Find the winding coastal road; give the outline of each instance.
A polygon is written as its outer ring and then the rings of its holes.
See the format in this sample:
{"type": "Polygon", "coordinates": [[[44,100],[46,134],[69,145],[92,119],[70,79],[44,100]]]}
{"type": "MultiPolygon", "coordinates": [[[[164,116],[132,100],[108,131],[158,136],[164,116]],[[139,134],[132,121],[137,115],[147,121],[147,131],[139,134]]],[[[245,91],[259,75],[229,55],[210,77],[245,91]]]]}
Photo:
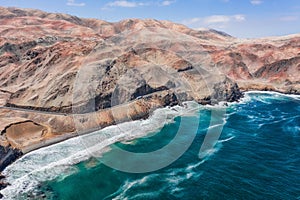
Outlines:
{"type": "Polygon", "coordinates": [[[44,111],[29,109],[22,108],[12,107],[4,106],[0,106],[0,109],[5,109],[19,111],[28,112],[37,113],[46,114],[57,115],[66,116],[71,115],[66,113],[52,112],[44,111]]]}
{"type": "MultiPolygon", "coordinates": [[[[15,107],[5,106],[0,106],[0,109],[5,109],[17,111],[29,112],[34,113],[38,113],[52,115],[69,116],[70,116],[78,113],[70,113],[54,112],[38,110],[15,107]]],[[[124,106],[126,105],[142,99],[147,98],[160,93],[164,91],[158,91],[146,95],[140,96],[132,100],[122,104],[116,105],[112,107],[107,108],[99,110],[100,111],[105,111],[110,109],[119,107],[124,106]]],[[[81,113],[84,114],[89,114],[87,113],[81,113]]]]}

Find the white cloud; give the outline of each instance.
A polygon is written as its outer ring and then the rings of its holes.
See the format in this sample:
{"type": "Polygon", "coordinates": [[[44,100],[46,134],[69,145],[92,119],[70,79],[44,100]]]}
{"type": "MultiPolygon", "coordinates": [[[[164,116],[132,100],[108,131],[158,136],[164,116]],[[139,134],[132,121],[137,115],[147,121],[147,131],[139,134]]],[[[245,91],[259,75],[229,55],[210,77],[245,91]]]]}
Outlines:
{"type": "Polygon", "coordinates": [[[261,0],[252,0],[249,2],[253,5],[259,5],[263,3],[263,1],[261,0]]]}
{"type": "Polygon", "coordinates": [[[281,21],[287,21],[285,22],[290,21],[296,21],[300,18],[297,16],[283,16],[285,17],[281,17],[280,20],[281,21]]]}
{"type": "Polygon", "coordinates": [[[176,2],[176,0],[172,0],[156,1],[134,1],[120,0],[116,0],[118,1],[113,1],[106,4],[102,9],[103,10],[109,10],[111,8],[116,7],[133,8],[143,6],[169,6],[174,3],[176,2]]]}
{"type": "Polygon", "coordinates": [[[85,3],[76,3],[75,0],[68,0],[67,3],[68,6],[76,6],[80,7],[85,6],[85,3]]]}
{"type": "Polygon", "coordinates": [[[238,22],[245,21],[246,19],[245,15],[238,14],[240,15],[234,15],[232,16],[234,20],[238,22]]]}
{"type": "Polygon", "coordinates": [[[168,6],[176,2],[174,1],[166,0],[162,2],[161,5],[164,6],[168,6]]]}
{"type": "Polygon", "coordinates": [[[140,3],[129,1],[115,1],[108,3],[107,6],[112,7],[118,7],[133,8],[138,6],[142,6],[143,4],[144,3],[140,3]]]}
{"type": "Polygon", "coordinates": [[[230,16],[220,15],[212,15],[214,16],[209,16],[204,18],[203,20],[204,24],[210,24],[221,23],[225,23],[230,21],[230,16]]]}
{"type": "Polygon", "coordinates": [[[244,15],[238,14],[239,15],[234,15],[230,16],[226,15],[214,15],[203,18],[203,23],[209,25],[214,24],[218,24],[222,23],[220,24],[228,23],[233,21],[238,22],[245,21],[246,19],[244,15]]]}
{"type": "Polygon", "coordinates": [[[193,27],[208,27],[213,28],[222,29],[228,26],[229,24],[234,23],[239,23],[245,21],[246,19],[245,15],[239,14],[235,14],[237,15],[214,15],[201,18],[194,18],[182,21],[183,24],[193,27]]]}

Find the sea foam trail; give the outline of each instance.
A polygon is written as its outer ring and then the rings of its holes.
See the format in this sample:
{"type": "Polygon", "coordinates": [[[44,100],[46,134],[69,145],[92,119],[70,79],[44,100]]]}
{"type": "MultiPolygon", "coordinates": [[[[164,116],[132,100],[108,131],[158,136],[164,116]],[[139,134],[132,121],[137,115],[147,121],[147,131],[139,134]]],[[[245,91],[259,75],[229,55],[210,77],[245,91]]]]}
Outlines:
{"type": "MultiPolygon", "coordinates": [[[[260,101],[267,104],[271,104],[272,103],[267,100],[272,100],[280,98],[289,98],[293,99],[298,100],[300,99],[300,95],[289,94],[285,94],[277,92],[267,91],[248,91],[244,93],[244,97],[237,101],[239,102],[234,102],[226,103],[226,105],[231,106],[238,104],[246,104],[254,100],[260,101]],[[263,95],[270,95],[269,99],[264,96],[260,96],[263,95]],[[255,94],[258,94],[258,96],[253,95],[255,94]]],[[[224,105],[224,103],[222,102],[218,104],[220,105],[224,105]]]]}
{"type": "Polygon", "coordinates": [[[157,132],[166,124],[174,122],[174,118],[178,116],[191,115],[196,116],[200,106],[194,102],[185,102],[185,107],[177,106],[170,108],[164,108],[156,110],[150,118],[146,120],[141,120],[128,122],[113,126],[85,135],[70,139],[60,143],[31,152],[27,154],[5,169],[3,173],[7,178],[7,180],[11,185],[1,191],[6,199],[16,199],[20,198],[20,195],[33,191],[39,183],[49,180],[52,180],[62,175],[69,175],[76,172],[77,168],[73,165],[93,157],[99,157],[106,151],[108,146],[120,141],[127,141],[146,136],[150,133],[157,132]]]}
{"type": "Polygon", "coordinates": [[[183,188],[179,187],[182,182],[189,181],[189,179],[194,179],[198,180],[201,175],[202,177],[203,171],[199,171],[194,170],[206,161],[206,159],[201,161],[194,164],[191,164],[185,167],[181,168],[172,168],[158,174],[154,173],[154,174],[147,175],[141,178],[133,180],[127,180],[121,185],[117,191],[111,194],[104,198],[105,200],[110,199],[119,200],[124,199],[128,199],[145,198],[154,199],[152,198],[158,199],[160,194],[165,191],[169,191],[174,196],[179,198],[183,188]],[[154,191],[143,191],[138,189],[148,187],[154,184],[154,183],[159,185],[159,189],[154,191]],[[132,191],[139,190],[139,195],[131,196],[132,191]]]}
{"type": "Polygon", "coordinates": [[[130,196],[131,191],[141,188],[149,187],[149,186],[154,184],[159,184],[159,190],[154,191],[150,192],[145,192],[141,191],[138,197],[143,197],[152,199],[154,198],[158,199],[161,192],[168,191],[175,197],[180,198],[183,188],[180,187],[180,184],[191,179],[197,180],[203,175],[203,171],[195,170],[197,168],[208,160],[208,157],[196,163],[190,164],[186,166],[181,168],[172,168],[158,174],[154,173],[154,174],[147,175],[141,178],[133,180],[126,180],[120,187],[117,191],[104,198],[107,199],[112,199],[116,200],[125,199],[134,199],[138,196],[130,196]]]}
{"type": "MultiPolygon", "coordinates": [[[[247,91],[249,92],[245,92],[245,96],[244,99],[246,100],[250,100],[256,97],[254,96],[253,95],[254,94],[269,94],[271,99],[277,99],[275,98],[285,97],[294,99],[298,100],[300,99],[300,95],[294,94],[285,94],[277,92],[267,91],[247,91]],[[252,98],[248,96],[251,95],[252,94],[252,98]]],[[[266,97],[260,97],[261,99],[266,97]]]]}

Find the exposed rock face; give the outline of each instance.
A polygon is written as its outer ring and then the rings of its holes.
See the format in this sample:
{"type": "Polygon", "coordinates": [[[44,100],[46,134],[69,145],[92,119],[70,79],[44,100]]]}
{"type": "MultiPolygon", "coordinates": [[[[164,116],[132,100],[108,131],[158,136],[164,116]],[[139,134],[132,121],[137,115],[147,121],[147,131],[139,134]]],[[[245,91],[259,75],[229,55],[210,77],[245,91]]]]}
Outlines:
{"type": "Polygon", "coordinates": [[[222,82],[218,83],[214,85],[214,90],[212,95],[211,96],[211,104],[215,104],[222,101],[230,102],[234,102],[239,100],[243,95],[238,86],[237,83],[236,83],[231,80],[227,78],[222,82]]]}
{"type": "Polygon", "coordinates": [[[296,57],[280,60],[273,63],[269,64],[263,66],[255,72],[253,73],[254,77],[259,78],[269,79],[274,82],[285,82],[288,84],[293,84],[295,81],[299,83],[300,79],[298,77],[298,79],[293,75],[296,75],[300,70],[300,56],[296,57]]]}
{"type": "MultiPolygon", "coordinates": [[[[0,146],[0,171],[1,171],[7,166],[13,162],[22,155],[22,152],[19,150],[8,147],[4,147],[0,146]]],[[[1,185],[5,185],[0,183],[0,188],[1,186],[1,185]]]]}
{"type": "MultiPolygon", "coordinates": [[[[35,9],[0,8],[0,106],[8,106],[0,109],[0,144],[7,153],[15,150],[5,150],[17,148],[24,152],[74,136],[79,132],[97,129],[120,122],[147,117],[152,110],[162,106],[179,104],[184,101],[193,100],[205,104],[209,103],[214,104],[220,101],[236,101],[242,96],[240,89],[245,90],[258,89],[300,94],[300,35],[250,40],[242,40],[214,30],[195,31],[179,24],[166,21],[129,19],[114,23],[93,19],[84,19],[64,14],[46,13],[35,9]],[[77,114],[71,117],[70,113],[77,114]]],[[[19,155],[17,151],[12,154],[11,161],[19,155]]]]}

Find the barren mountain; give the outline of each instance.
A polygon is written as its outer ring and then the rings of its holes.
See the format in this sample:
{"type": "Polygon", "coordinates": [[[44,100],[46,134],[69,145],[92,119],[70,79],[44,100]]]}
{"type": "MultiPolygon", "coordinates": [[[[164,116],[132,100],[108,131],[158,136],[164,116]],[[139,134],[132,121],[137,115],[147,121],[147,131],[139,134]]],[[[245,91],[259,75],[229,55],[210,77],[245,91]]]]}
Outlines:
{"type": "MultiPolygon", "coordinates": [[[[185,26],[167,21],[130,19],[114,23],[93,19],[84,19],[64,14],[47,13],[37,10],[0,7],[0,103],[2,107],[0,111],[1,152],[24,152],[62,140],[90,130],[104,127],[118,122],[145,117],[154,109],[162,106],[179,104],[184,101],[194,100],[200,103],[216,103],[220,101],[237,101],[241,96],[240,90],[271,90],[286,93],[300,94],[300,34],[280,37],[257,39],[238,39],[224,33],[213,30],[192,30],[185,26]]],[[[2,153],[0,166],[9,164],[7,153],[2,153]]],[[[13,161],[16,154],[11,153],[13,161]]]]}

